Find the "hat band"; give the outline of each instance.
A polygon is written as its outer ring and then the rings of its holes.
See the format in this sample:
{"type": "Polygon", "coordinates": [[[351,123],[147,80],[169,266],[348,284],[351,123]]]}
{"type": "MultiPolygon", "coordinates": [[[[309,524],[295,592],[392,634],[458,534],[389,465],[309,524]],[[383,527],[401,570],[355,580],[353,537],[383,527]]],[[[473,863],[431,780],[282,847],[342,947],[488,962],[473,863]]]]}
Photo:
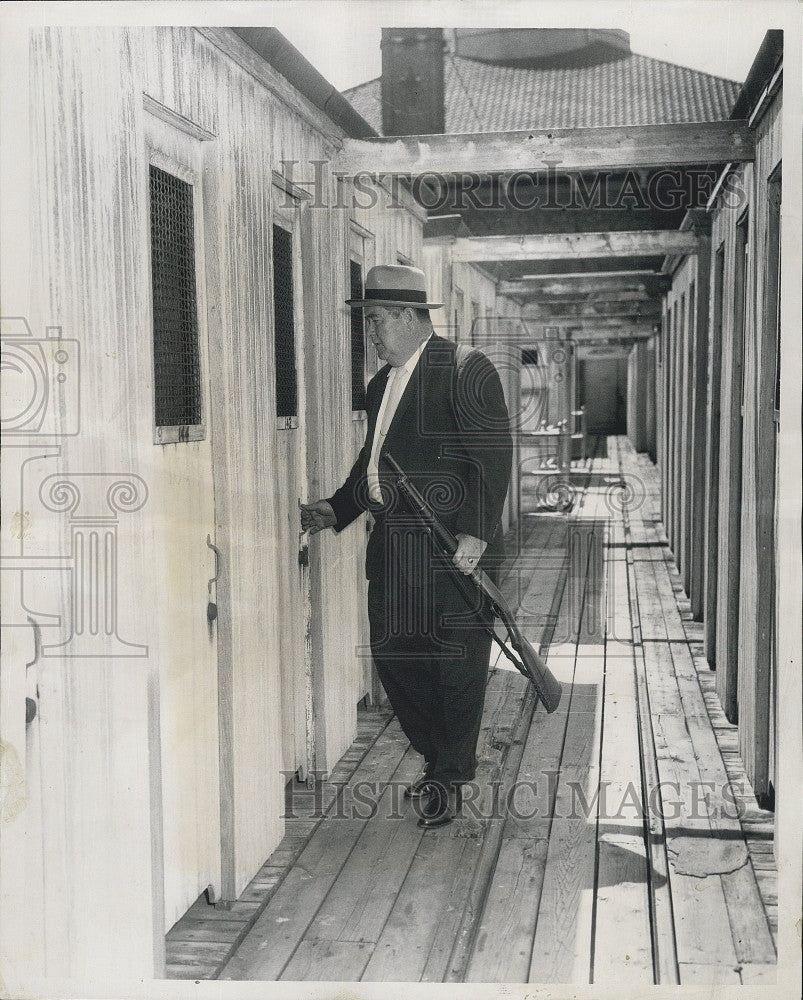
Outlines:
{"type": "Polygon", "coordinates": [[[409,302],[415,302],[426,303],[426,292],[415,290],[393,289],[365,289],[364,296],[366,300],[370,299],[393,300],[409,302]]]}

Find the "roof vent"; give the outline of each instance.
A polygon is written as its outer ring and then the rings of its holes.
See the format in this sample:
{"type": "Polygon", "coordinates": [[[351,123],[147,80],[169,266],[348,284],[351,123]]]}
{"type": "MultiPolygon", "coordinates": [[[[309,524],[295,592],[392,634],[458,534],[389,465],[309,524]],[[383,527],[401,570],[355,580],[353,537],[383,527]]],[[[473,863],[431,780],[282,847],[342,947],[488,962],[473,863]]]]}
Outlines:
{"type": "Polygon", "coordinates": [[[630,54],[630,38],[628,32],[612,29],[460,28],[455,30],[454,49],[455,55],[483,63],[541,69],[586,67],[621,59],[630,54]]]}

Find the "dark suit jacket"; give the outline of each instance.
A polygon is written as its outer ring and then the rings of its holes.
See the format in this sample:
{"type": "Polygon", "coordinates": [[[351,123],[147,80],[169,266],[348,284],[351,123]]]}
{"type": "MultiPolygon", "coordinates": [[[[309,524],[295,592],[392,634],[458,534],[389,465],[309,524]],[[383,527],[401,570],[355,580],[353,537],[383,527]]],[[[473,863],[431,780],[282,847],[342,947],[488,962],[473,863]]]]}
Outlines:
{"type": "Polygon", "coordinates": [[[368,496],[367,471],[377,416],[391,368],[386,364],[367,386],[366,407],[368,421],[366,441],[345,482],[329,500],[337,519],[335,531],[343,529],[368,509],[376,518],[366,551],[366,577],[377,581],[387,574],[389,559],[401,563],[400,569],[409,586],[415,586],[427,571],[424,533],[415,524],[393,486],[393,476],[382,456],[388,450],[452,533],[465,533],[485,540],[489,544],[479,565],[489,569],[503,554],[500,519],[510,479],[512,447],[507,410],[499,376],[491,361],[481,352],[433,335],[427,344],[401,398],[378,459],[379,479],[387,502],[378,505],[368,496]],[[402,547],[392,541],[393,532],[407,540],[402,547]],[[415,545],[416,533],[422,536],[420,546],[415,545]]]}

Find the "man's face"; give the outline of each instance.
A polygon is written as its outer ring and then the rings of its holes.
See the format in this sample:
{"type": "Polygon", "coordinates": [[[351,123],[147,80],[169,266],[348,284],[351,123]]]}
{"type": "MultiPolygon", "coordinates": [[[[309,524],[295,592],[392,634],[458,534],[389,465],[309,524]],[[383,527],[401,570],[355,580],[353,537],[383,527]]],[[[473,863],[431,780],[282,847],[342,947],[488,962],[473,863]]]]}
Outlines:
{"type": "Polygon", "coordinates": [[[363,310],[366,330],[375,348],[380,359],[394,366],[402,365],[409,359],[419,346],[419,331],[414,319],[406,309],[392,310],[386,307],[370,305],[363,310]]]}

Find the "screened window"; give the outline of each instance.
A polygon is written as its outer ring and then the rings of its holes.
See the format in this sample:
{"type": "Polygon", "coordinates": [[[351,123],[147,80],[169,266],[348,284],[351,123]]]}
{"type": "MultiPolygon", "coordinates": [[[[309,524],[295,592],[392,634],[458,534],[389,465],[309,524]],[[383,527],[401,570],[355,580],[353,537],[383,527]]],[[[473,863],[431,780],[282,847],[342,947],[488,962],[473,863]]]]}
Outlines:
{"type": "Polygon", "coordinates": [[[151,253],[153,312],[155,423],[157,428],[199,426],[202,422],[202,408],[196,277],[193,189],[191,185],[154,165],[150,165],[151,253]]]}
{"type": "Polygon", "coordinates": [[[521,361],[522,365],[540,365],[539,353],[537,348],[524,348],[521,353],[521,361]]]}
{"type": "Polygon", "coordinates": [[[276,412],[277,417],[296,417],[298,413],[298,389],[295,350],[295,334],[293,264],[293,234],[281,226],[273,225],[273,260],[276,412]]]}
{"type": "MultiPolygon", "coordinates": [[[[352,411],[360,411],[365,409],[365,342],[363,309],[351,309],[350,327],[351,343],[351,405],[352,411]]],[[[363,292],[362,266],[359,261],[350,260],[350,297],[356,299],[362,298],[363,292]]]]}

